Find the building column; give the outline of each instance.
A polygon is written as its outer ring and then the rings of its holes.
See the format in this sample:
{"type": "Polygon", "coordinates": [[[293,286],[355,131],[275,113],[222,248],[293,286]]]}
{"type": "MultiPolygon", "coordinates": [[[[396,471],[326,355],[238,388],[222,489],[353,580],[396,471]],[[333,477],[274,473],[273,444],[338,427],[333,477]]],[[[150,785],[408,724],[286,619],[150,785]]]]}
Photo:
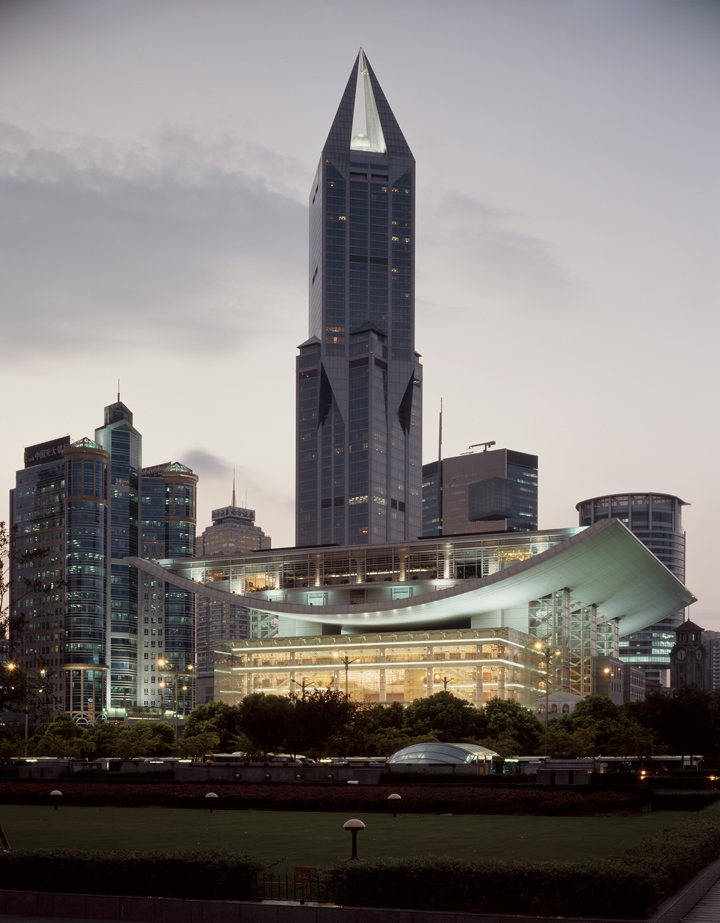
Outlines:
{"type": "MultiPolygon", "coordinates": [[[[380,703],[387,703],[386,686],[386,669],[382,666],[379,671],[379,699],[380,703]]],[[[380,653],[380,660],[381,662],[386,660],[386,652],[383,648],[380,653]]]]}
{"type": "MultiPolygon", "coordinates": [[[[426,672],[426,697],[428,698],[432,696],[434,689],[434,663],[433,665],[428,666],[426,672]]],[[[434,657],[434,650],[432,646],[428,646],[426,652],[426,657],[428,662],[432,662],[434,657]]]]}
{"type": "Polygon", "coordinates": [[[501,664],[498,671],[498,696],[501,700],[505,700],[506,696],[505,683],[505,666],[501,664]]]}
{"type": "Polygon", "coordinates": [[[476,672],[475,702],[477,707],[482,707],[484,704],[484,694],[482,674],[482,645],[479,644],[475,646],[476,672]]]}

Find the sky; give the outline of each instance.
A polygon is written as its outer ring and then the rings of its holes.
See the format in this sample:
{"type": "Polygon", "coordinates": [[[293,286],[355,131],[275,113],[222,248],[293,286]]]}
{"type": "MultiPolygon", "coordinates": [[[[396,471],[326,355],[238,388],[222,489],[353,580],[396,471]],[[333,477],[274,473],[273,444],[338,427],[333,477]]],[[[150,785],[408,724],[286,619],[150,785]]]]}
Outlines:
{"type": "Polygon", "coordinates": [[[143,437],[144,465],[180,460],[199,474],[199,530],[210,524],[210,509],[230,503],[233,467],[237,470],[238,504],[252,507],[275,548],[294,542],[294,377],[296,346],[308,336],[307,201],[320,153],[360,45],[364,48],[417,161],[416,344],[424,365],[424,462],[437,456],[437,415],[442,397],[444,454],[453,456],[484,440],[539,456],[540,528],[575,527],[578,501],[605,493],[657,491],[686,500],[687,584],[699,600],[689,614],[705,628],[720,629],[720,591],[715,546],[720,495],[718,424],[720,132],[720,3],[710,0],[366,0],[361,4],[288,0],[0,0],[0,378],[6,419],[0,446],[0,489],[6,498],[27,446],[59,436],[90,437],[119,388],[143,437]]]}

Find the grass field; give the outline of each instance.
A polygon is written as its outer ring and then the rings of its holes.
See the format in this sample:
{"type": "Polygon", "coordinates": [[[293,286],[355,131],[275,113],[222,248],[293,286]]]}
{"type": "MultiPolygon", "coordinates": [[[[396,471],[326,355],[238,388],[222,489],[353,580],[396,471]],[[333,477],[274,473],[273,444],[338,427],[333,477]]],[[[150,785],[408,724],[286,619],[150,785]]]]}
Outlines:
{"type": "MultiPolygon", "coordinates": [[[[4,806],[0,808],[0,820],[12,848],[62,848],[160,850],[224,849],[282,861],[275,871],[291,873],[296,865],[320,868],[350,856],[350,834],[341,828],[347,818],[340,813],[251,811],[207,811],[161,808],[96,808],[68,807],[4,806]]],[[[669,827],[688,816],[685,812],[660,812],[623,817],[575,817],[436,815],[358,815],[367,826],[357,837],[360,858],[440,854],[459,858],[574,859],[609,857],[663,828],[669,827]]]]}

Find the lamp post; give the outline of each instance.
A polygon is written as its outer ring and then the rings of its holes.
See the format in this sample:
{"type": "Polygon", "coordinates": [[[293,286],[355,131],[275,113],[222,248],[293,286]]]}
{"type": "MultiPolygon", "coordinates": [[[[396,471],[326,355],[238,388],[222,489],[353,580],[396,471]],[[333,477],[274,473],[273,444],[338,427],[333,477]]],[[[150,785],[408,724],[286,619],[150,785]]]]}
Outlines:
{"type": "Polygon", "coordinates": [[[360,829],[364,829],[366,825],[360,819],[350,819],[342,826],[351,832],[352,838],[352,854],[350,858],[350,861],[359,859],[357,852],[357,835],[360,829]]]}
{"type": "MultiPolygon", "coordinates": [[[[545,727],[544,744],[545,756],[548,757],[548,747],[547,742],[548,732],[549,698],[550,673],[553,655],[553,648],[546,643],[537,641],[534,646],[545,660],[546,666],[546,688],[545,727]]],[[[554,656],[561,656],[562,652],[555,650],[554,656]]]]}
{"type": "Polygon", "coordinates": [[[353,660],[350,660],[348,656],[346,655],[340,658],[337,652],[334,652],[333,656],[339,659],[339,662],[343,664],[345,669],[345,689],[346,699],[349,699],[349,666],[357,661],[353,660]]]}
{"type": "MultiPolygon", "coordinates": [[[[158,667],[164,672],[171,672],[173,676],[173,708],[175,719],[175,731],[176,743],[178,739],[178,682],[181,672],[177,664],[172,664],[168,661],[164,659],[158,659],[158,667]]],[[[188,664],[186,668],[187,672],[191,673],[194,668],[192,664],[188,664]]],[[[167,681],[161,680],[159,684],[162,688],[167,686],[167,681]]],[[[185,717],[185,696],[183,693],[183,717],[185,717]]],[[[183,679],[187,678],[187,673],[182,671],[183,679]]],[[[182,686],[183,692],[188,688],[187,684],[182,686]]]]}
{"type": "Polygon", "coordinates": [[[302,701],[305,701],[306,689],[315,685],[312,683],[304,676],[301,682],[296,681],[295,679],[291,679],[291,683],[293,683],[300,686],[301,691],[301,697],[302,701]]]}
{"type": "MultiPolygon", "coordinates": [[[[29,698],[27,684],[26,680],[25,687],[25,700],[24,723],[24,755],[27,759],[29,740],[29,698]]],[[[36,675],[42,681],[47,673],[46,669],[40,669],[36,675]]],[[[12,673],[16,668],[16,664],[10,661],[7,665],[8,671],[12,673]]],[[[41,685],[38,690],[40,692],[44,691],[41,685]]]]}
{"type": "Polygon", "coordinates": [[[396,818],[396,812],[399,806],[399,802],[401,801],[401,797],[398,793],[393,793],[388,796],[388,802],[393,811],[393,818],[396,818]]]}

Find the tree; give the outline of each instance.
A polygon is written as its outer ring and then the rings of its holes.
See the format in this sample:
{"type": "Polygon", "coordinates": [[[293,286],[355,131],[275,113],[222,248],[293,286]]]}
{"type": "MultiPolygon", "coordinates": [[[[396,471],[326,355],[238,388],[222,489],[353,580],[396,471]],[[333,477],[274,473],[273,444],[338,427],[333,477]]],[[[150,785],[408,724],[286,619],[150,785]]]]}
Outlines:
{"type": "Polygon", "coordinates": [[[516,748],[512,753],[501,752],[494,747],[489,747],[504,756],[532,755],[536,753],[544,732],[544,727],[534,714],[516,702],[495,697],[488,702],[484,711],[483,731],[489,739],[499,744],[503,750],[507,750],[511,741],[515,742],[516,748]]]}
{"type": "Polygon", "coordinates": [[[248,739],[253,747],[267,760],[268,753],[281,751],[285,745],[293,714],[293,705],[287,697],[260,693],[253,693],[243,698],[240,706],[239,729],[248,739]]]}
{"type": "Polygon", "coordinates": [[[211,729],[219,738],[219,748],[221,752],[232,752],[233,742],[239,731],[239,717],[241,707],[227,705],[225,702],[213,702],[197,705],[189,715],[185,725],[183,737],[187,739],[200,733],[204,733],[211,729]]]}
{"type": "Polygon", "coordinates": [[[288,724],[285,741],[286,750],[294,755],[300,752],[319,758],[326,754],[330,740],[335,739],[342,749],[346,750],[346,736],[343,732],[350,727],[352,717],[356,706],[345,694],[332,689],[323,690],[315,689],[309,695],[293,699],[292,718],[288,724]]]}
{"type": "Polygon", "coordinates": [[[611,755],[626,757],[634,756],[640,758],[641,764],[655,752],[657,739],[652,730],[644,727],[634,720],[627,720],[620,722],[615,722],[616,732],[609,742],[608,751],[611,755]]]}
{"type": "Polygon", "coordinates": [[[554,758],[567,758],[576,759],[593,756],[597,753],[593,730],[589,728],[580,728],[573,730],[571,725],[563,724],[559,721],[554,721],[549,724],[547,739],[547,745],[548,755],[554,758]]]}
{"type": "Polygon", "coordinates": [[[476,711],[470,703],[446,691],[441,691],[428,698],[414,700],[405,711],[405,726],[413,736],[435,734],[441,742],[458,742],[472,735],[476,729],[476,711]]]}
{"type": "Polygon", "coordinates": [[[204,731],[183,739],[180,744],[180,749],[183,754],[191,757],[193,761],[199,761],[212,752],[217,749],[220,742],[220,736],[216,733],[208,731],[204,731]]]}

